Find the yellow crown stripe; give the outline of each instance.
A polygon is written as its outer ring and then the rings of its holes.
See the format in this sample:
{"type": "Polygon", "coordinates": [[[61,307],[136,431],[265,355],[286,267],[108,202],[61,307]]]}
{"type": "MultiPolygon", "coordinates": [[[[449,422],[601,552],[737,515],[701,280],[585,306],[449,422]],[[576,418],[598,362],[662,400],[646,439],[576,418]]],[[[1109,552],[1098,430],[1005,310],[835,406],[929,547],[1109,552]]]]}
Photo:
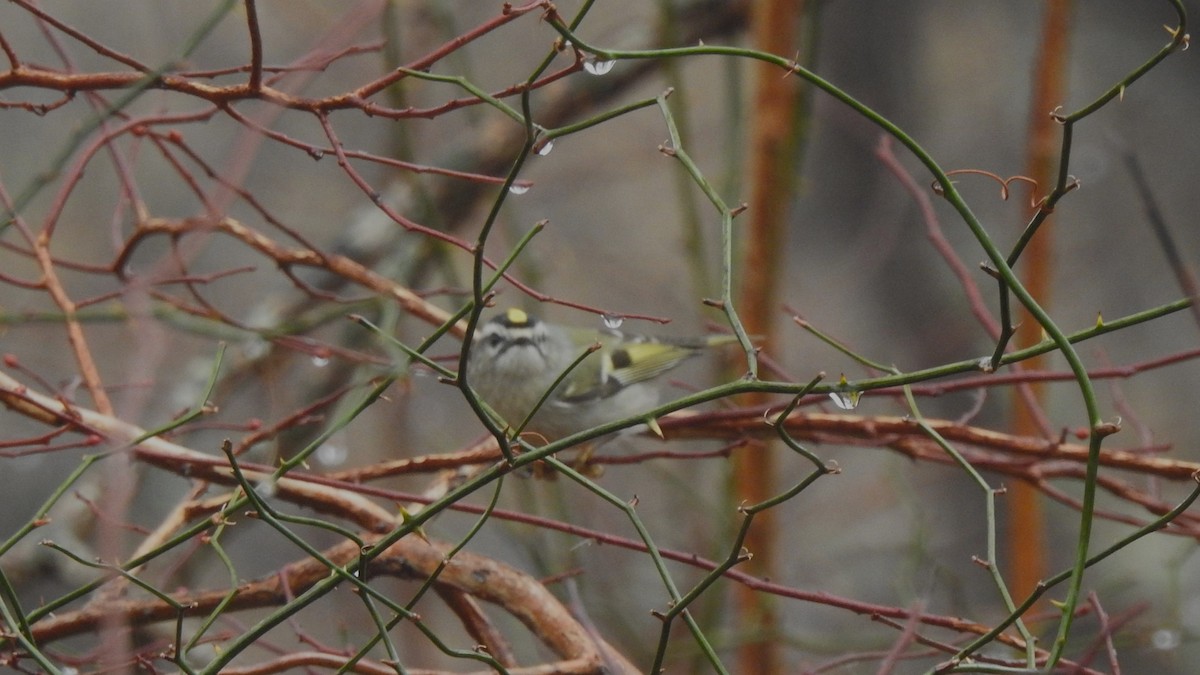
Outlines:
{"type": "Polygon", "coordinates": [[[530,324],[530,319],[527,313],[520,309],[516,308],[508,308],[505,313],[505,318],[508,323],[513,326],[518,326],[530,324]]]}

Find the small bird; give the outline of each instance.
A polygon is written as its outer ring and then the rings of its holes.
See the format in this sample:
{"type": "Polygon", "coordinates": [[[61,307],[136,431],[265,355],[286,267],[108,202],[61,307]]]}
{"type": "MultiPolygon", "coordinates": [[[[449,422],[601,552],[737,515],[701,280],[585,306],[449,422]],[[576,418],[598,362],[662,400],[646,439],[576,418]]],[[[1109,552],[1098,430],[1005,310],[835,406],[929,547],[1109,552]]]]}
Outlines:
{"type": "MultiPolygon", "coordinates": [[[[566,327],[544,322],[518,309],[509,309],[485,322],[476,332],[467,364],[468,382],[475,392],[512,427],[521,424],[548,391],[553,390],[524,429],[552,441],[589,428],[649,411],[659,403],[659,389],[650,381],[707,347],[736,342],[733,336],[714,336],[691,339],[667,338],[626,334],[614,329],[598,330],[566,327]],[[556,387],[554,382],[593,345],[600,347],[572,369],[556,387]]],[[[658,427],[652,419],[646,419],[652,428],[658,427]]]]}

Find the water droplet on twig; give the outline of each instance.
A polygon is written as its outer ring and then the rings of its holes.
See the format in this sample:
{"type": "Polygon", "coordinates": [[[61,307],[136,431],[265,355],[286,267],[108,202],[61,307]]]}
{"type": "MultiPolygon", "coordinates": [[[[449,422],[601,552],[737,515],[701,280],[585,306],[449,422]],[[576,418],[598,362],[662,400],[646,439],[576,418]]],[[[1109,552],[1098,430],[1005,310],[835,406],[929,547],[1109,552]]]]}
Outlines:
{"type": "Polygon", "coordinates": [[[856,408],[861,397],[861,392],[855,391],[847,392],[831,392],[829,395],[834,404],[839,408],[843,410],[852,410],[856,408]]]}
{"type": "Polygon", "coordinates": [[[611,59],[607,60],[600,60],[594,57],[584,59],[583,66],[584,70],[591,75],[600,76],[604,75],[611,71],[617,61],[611,59]]]}

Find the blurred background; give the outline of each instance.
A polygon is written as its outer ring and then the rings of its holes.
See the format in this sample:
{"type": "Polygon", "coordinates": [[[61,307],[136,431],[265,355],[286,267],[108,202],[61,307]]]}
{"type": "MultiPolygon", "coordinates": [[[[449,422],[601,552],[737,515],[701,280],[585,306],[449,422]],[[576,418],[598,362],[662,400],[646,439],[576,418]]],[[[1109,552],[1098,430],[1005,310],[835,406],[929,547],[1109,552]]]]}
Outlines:
{"type": "MultiPolygon", "coordinates": [[[[84,328],[119,417],[147,429],[161,425],[202,396],[220,340],[228,343],[215,415],[176,433],[176,442],[207,453],[255,419],[273,423],[343,384],[361,388],[399,355],[341,316],[358,310],[414,346],[435,328],[372,299],[370,291],[305,270],[296,276],[355,304],[337,304],[302,292],[271,260],[230,237],[198,231],[172,248],[166,236],[146,240],[127,261],[140,286],[103,271],[121,252],[140,208],[155,219],[227,214],[289,247],[303,246],[263,216],[264,212],[320,250],[345,252],[453,312],[470,298],[470,254],[395,224],[331,156],[304,150],[330,144],[314,114],[252,99],[231,104],[245,123],[196,96],[149,89],[122,109],[129,116],[206,115],[153,126],[175,134],[235,192],[183,158],[208,206],[150,140],[127,133],[92,158],[75,185],[62,180],[100,133],[92,128],[61,165],[57,158],[98,105],[82,92],[42,115],[11,105],[0,108],[0,179],[10,199],[32,190],[19,215],[36,231],[54,219],[53,248],[67,291],[77,301],[117,294],[90,307],[84,328]],[[176,274],[179,256],[192,276],[233,273],[199,285],[207,302],[241,325],[189,317],[147,290],[196,301],[178,285],[148,283],[176,274]]],[[[787,184],[770,340],[771,379],[862,378],[869,372],[794,324],[795,314],[874,361],[907,371],[990,355],[996,343],[973,317],[962,287],[926,238],[920,207],[876,154],[882,130],[832,96],[808,89],[792,124],[803,132],[780,181],[787,184]]],[[[670,319],[669,325],[626,319],[627,331],[694,336],[724,321],[703,299],[721,297],[721,217],[678,163],[659,150],[670,138],[663,112],[651,105],[554,140],[550,153],[530,157],[519,175],[533,187],[505,198],[486,251],[500,261],[538,220],[548,222],[512,267],[516,278],[561,302],[670,319]]],[[[1006,177],[1024,173],[1045,3],[924,0],[896,3],[835,0],[805,3],[800,53],[812,71],[896,124],[947,169],[978,169],[1006,177]]],[[[1200,246],[1194,215],[1200,211],[1200,64],[1186,51],[1172,55],[1075,128],[1069,171],[1082,185],[1058,203],[1050,229],[1048,311],[1067,333],[1185,297],[1151,228],[1128,159],[1138,162],[1183,260],[1194,266],[1200,246]]],[[[1007,615],[988,574],[970,558],[987,555],[985,496],[960,468],[912,462],[889,449],[829,441],[809,448],[842,469],[774,509],[772,581],[791,587],[992,624],[1007,615]]],[[[687,153],[730,207],[752,199],[753,68],[746,58],[698,56],[678,59],[620,59],[606,76],[575,72],[532,94],[534,119],[551,130],[675,88],[667,101],[687,153]]],[[[259,2],[257,8],[266,64],[296,69],[266,77],[277,90],[311,99],[349,91],[500,15],[500,2],[259,2]],[[312,70],[305,65],[353,47],[360,50],[312,70]]],[[[494,518],[468,546],[539,577],[573,575],[555,589],[637,665],[648,667],[668,597],[646,556],[494,518]]],[[[1200,656],[1200,578],[1194,538],[1158,534],[1114,555],[1084,578],[1110,616],[1127,618],[1113,636],[1125,672],[1188,673],[1200,656]]],[[[192,73],[238,68],[249,62],[245,9],[237,6],[186,57],[182,52],[219,3],[59,2],[42,8],[50,17],[143,64],[192,73]]],[[[717,459],[612,464],[597,481],[623,498],[633,498],[658,545],[718,560],[727,554],[743,499],[731,460],[717,459]]],[[[766,640],[777,650],[776,672],[877,672],[879,658],[831,665],[846,655],[888,651],[899,631],[842,609],[782,598],[766,600],[777,621],[766,635],[736,618],[733,584],[717,584],[694,609],[719,652],[736,665],[738,648],[766,640]]],[[[315,456],[312,469],[327,471],[462,449],[485,434],[458,391],[416,366],[315,456]]],[[[524,136],[519,124],[486,104],[395,121],[350,107],[327,117],[345,150],[504,177],[524,136]]],[[[1164,47],[1177,20],[1170,2],[1071,2],[1062,110],[1071,113],[1097,99],[1164,47]]],[[[1186,361],[1096,385],[1103,417],[1124,419],[1111,447],[1170,446],[1168,457],[1200,462],[1195,411],[1200,364],[1186,361]]],[[[609,49],[649,49],[678,43],[752,46],[747,7],[736,4],[606,1],[594,3],[577,32],[588,44],[609,49]]],[[[11,376],[89,406],[58,310],[45,291],[0,284],[1,350],[22,364],[11,376]]],[[[472,243],[500,193],[497,185],[408,171],[364,158],[351,165],[397,213],[472,243]]],[[[430,69],[494,92],[526,80],[553,47],[558,34],[533,11],[450,53],[430,69]]],[[[77,72],[130,71],[46,22],[25,2],[0,5],[0,34],[24,63],[77,72]]],[[[87,448],[0,457],[0,533],[9,538],[88,453],[87,448]]],[[[570,481],[515,477],[504,485],[500,506],[633,537],[625,516],[570,481]]],[[[1080,345],[1089,368],[1133,364],[1195,349],[1200,331],[1190,313],[1181,312],[1080,345]]],[[[27,606],[62,594],[94,574],[37,547],[38,533],[0,559],[27,606]]],[[[1014,183],[1010,199],[986,176],[957,175],[956,184],[1001,251],[1007,252],[1029,220],[1029,187],[1014,183]]],[[[1009,388],[923,398],[923,414],[1011,432],[1014,404],[1009,388]]],[[[128,522],[153,528],[190,484],[156,469],[137,467],[129,477],[128,522]]],[[[287,541],[247,528],[225,540],[242,579],[267,574],[299,556],[287,541]]],[[[1046,577],[1074,560],[1078,511],[1042,497],[1046,577]]],[[[933,197],[944,233],[996,313],[996,284],[978,268],[985,252],[948,203],[933,197]]],[[[371,100],[396,109],[433,107],[471,95],[457,84],[409,78],[371,100]]],[[[359,643],[374,630],[348,593],[326,601],[344,609],[337,622],[299,621],[331,644],[359,643]]],[[[498,306],[521,306],[554,321],[600,328],[600,317],[499,284],[498,306]]],[[[1044,388],[1044,416],[1055,431],[1087,427],[1078,387],[1065,381],[1044,388]]],[[[91,552],[99,535],[82,502],[66,498],[47,536],[91,552]]],[[[735,452],[773,454],[773,472],[755,477],[773,495],[805,477],[812,465],[780,446],[766,444],[735,452]]],[[[228,573],[201,551],[180,569],[155,571],[169,587],[222,588],[228,573]]],[[[739,377],[745,366],[698,358],[670,376],[678,393],[739,377]]],[[[39,272],[16,228],[6,228],[0,263],[5,279],[37,280],[39,272]]],[[[613,441],[600,454],[714,450],[723,440],[662,443],[634,436],[613,441]]],[[[316,435],[306,426],[254,449],[257,462],[289,455],[316,435]]],[[[709,670],[682,630],[671,644],[670,673],[709,670]]],[[[475,518],[448,512],[426,527],[431,537],[455,542],[475,518]]],[[[62,94],[41,86],[0,89],[0,101],[53,104],[62,94]]],[[[867,394],[853,415],[905,415],[903,399],[867,394]]],[[[1124,474],[1138,489],[1178,502],[1189,485],[1124,474]]],[[[45,433],[41,426],[10,411],[0,413],[6,441],[45,433]]],[[[1022,554],[1000,498],[1001,568],[1022,554]]],[[[401,628],[398,639],[424,664],[440,658],[420,634],[401,628]]],[[[1088,652],[1099,626],[1093,617],[1078,620],[1071,659],[1088,652]]],[[[742,235],[750,212],[735,219],[735,285],[748,266],[742,235]]],[[[1128,524],[1100,521],[1092,542],[1100,548],[1132,531],[1128,524]]],[[[893,152],[927,194],[932,177],[898,144],[893,152]]],[[[450,640],[458,639],[450,615],[431,606],[428,620],[450,640]]],[[[1149,520],[1147,512],[1106,494],[1100,507],[1149,520]]],[[[929,655],[895,665],[894,672],[922,672],[946,656],[929,655]]],[[[389,478],[381,486],[420,493],[429,477],[389,478]]],[[[79,490],[105,504],[99,469],[79,490]]],[[[702,574],[680,565],[669,569],[685,590],[702,574]]],[[[448,335],[429,354],[452,357],[460,344],[448,335]]],[[[241,82],[245,72],[213,74],[215,85],[241,82]]],[[[1034,623],[1047,647],[1056,623],[1034,623]]],[[[1042,367],[1063,372],[1066,362],[1055,355],[1042,367]]],[[[1077,498],[1079,481],[1055,483],[1077,498]]],[[[569,19],[581,3],[556,3],[569,19]]],[[[572,64],[559,53],[550,71],[572,64]]],[[[1013,481],[987,474],[993,488],[1013,481]]],[[[124,551],[140,536],[125,530],[124,551]]],[[[124,92],[99,91],[110,104],[124,92]]]]}

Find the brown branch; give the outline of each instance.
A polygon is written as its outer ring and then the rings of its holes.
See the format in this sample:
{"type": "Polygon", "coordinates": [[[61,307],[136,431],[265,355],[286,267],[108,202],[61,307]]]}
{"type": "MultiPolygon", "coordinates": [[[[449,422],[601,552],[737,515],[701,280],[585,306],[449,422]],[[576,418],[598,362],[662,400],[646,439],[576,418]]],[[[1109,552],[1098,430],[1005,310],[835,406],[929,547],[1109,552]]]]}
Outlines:
{"type": "Polygon", "coordinates": [[[468,634],[492,656],[506,668],[515,667],[518,663],[509,641],[493,622],[489,619],[477,601],[470,595],[457,588],[453,588],[445,585],[436,585],[435,590],[439,596],[460,620],[468,634]]]}
{"type": "Polygon", "coordinates": [[[98,410],[105,414],[113,414],[113,406],[108,396],[94,358],[76,313],[76,306],[59,280],[49,252],[48,231],[43,231],[42,236],[38,237],[34,247],[38,262],[43,274],[43,283],[54,301],[63,312],[66,333],[77,363],[80,374],[98,410]]]}
{"type": "MultiPolygon", "coordinates": [[[[367,578],[386,576],[423,581],[440,569],[435,583],[501,607],[528,627],[539,640],[562,660],[547,665],[509,669],[513,674],[597,673],[601,663],[599,648],[584,629],[551,593],[534,578],[497,561],[465,551],[456,552],[448,565],[442,566],[454,547],[448,544],[428,543],[419,537],[409,536],[377,555],[365,570],[367,578]]],[[[38,622],[32,628],[33,637],[40,645],[74,635],[90,633],[108,616],[120,616],[131,625],[143,625],[176,619],[179,612],[169,604],[156,600],[119,600],[72,612],[61,613],[38,622]]],[[[330,569],[321,561],[312,558],[286,565],[279,573],[239,585],[225,609],[237,610],[278,605],[329,577],[330,569]]],[[[229,589],[204,592],[178,592],[171,596],[184,607],[183,616],[205,616],[230,597],[229,589]]],[[[347,566],[359,558],[362,549],[356,542],[348,541],[322,552],[334,565],[347,566]]],[[[367,546],[377,541],[378,536],[366,538],[367,546]]]]}
{"type": "MultiPolygon", "coordinates": [[[[919,442],[931,442],[913,419],[905,417],[812,413],[792,413],[784,423],[788,433],[799,440],[820,442],[832,435],[848,440],[900,442],[892,439],[914,439],[919,442]]],[[[952,443],[969,445],[1008,454],[1030,461],[1065,460],[1076,463],[1086,463],[1088,450],[1086,445],[1045,440],[1041,438],[1009,434],[946,420],[927,420],[936,431],[952,443]]],[[[667,439],[762,437],[776,434],[774,428],[767,425],[764,418],[771,413],[770,407],[707,412],[697,415],[664,417],[658,421],[667,439]]],[[[1191,479],[1192,473],[1200,469],[1200,462],[1150,456],[1143,452],[1106,449],[1101,452],[1101,465],[1181,481],[1191,479]]]]}
{"type": "MultiPolygon", "coordinates": [[[[360,660],[353,666],[342,670],[349,659],[345,656],[333,653],[314,651],[300,651],[287,653],[254,665],[221,669],[224,675],[266,675],[276,673],[296,672],[302,669],[318,668],[329,672],[340,672],[363,673],[369,675],[396,675],[396,668],[376,661],[365,659],[360,660]]],[[[404,669],[410,675],[433,675],[434,671],[423,669],[404,669]]]]}
{"type": "MultiPolygon", "coordinates": [[[[459,553],[439,581],[473,597],[501,605],[531,627],[538,636],[549,643],[555,636],[539,632],[559,620],[542,617],[546,610],[540,603],[524,604],[518,599],[530,593],[526,577],[485,559],[459,553]],[[482,569],[499,569],[500,577],[481,574],[482,569]]],[[[398,524],[391,514],[350,492],[291,477],[278,480],[275,493],[282,499],[305,504],[319,513],[332,513],[382,534],[398,524]]],[[[41,621],[34,626],[36,639],[49,640],[91,629],[105,612],[128,617],[132,623],[175,619],[175,610],[163,602],[122,600],[41,621]]],[[[145,439],[133,450],[138,459],[184,475],[227,483],[236,482],[219,459],[177,446],[159,438],[145,439]]],[[[910,610],[792,588],[733,569],[724,576],[756,591],[836,607],[867,616],[905,621],[915,618],[910,610]]],[[[231,609],[278,604],[283,597],[328,574],[327,568],[313,559],[284,567],[282,577],[288,579],[286,588],[280,587],[279,576],[243,585],[231,609]]],[[[419,580],[442,562],[443,545],[431,546],[411,536],[384,554],[383,562],[369,570],[374,574],[414,574],[419,580]]],[[[951,438],[973,438],[977,444],[1023,447],[1025,443],[1040,444],[1041,448],[1024,448],[1041,454],[1071,449],[1063,444],[1048,449],[1040,439],[1020,439],[944,422],[930,421],[944,435],[951,438]]],[[[143,435],[140,429],[85,409],[70,409],[76,427],[127,441],[143,435]]],[[[0,402],[21,401],[60,416],[69,414],[65,404],[30,391],[0,372],[0,402]]],[[[860,418],[849,417],[861,436],[884,432],[900,435],[916,426],[901,418],[860,418]]],[[[645,551],[644,543],[560,523],[537,520],[555,529],[627,549],[645,551]]],[[[919,623],[977,636],[990,631],[986,625],[959,618],[919,613],[919,623]]],[[[661,550],[662,557],[705,570],[715,569],[717,564],[689,553],[661,550]]],[[[200,603],[193,611],[201,613],[227,595],[226,590],[207,594],[179,594],[178,599],[200,603]]],[[[227,498],[220,496],[201,508],[180,511],[176,524],[221,507],[227,498]]],[[[336,562],[358,555],[359,547],[349,541],[328,554],[336,562]]],[[[262,481],[267,475],[247,465],[242,471],[250,481],[262,481]]],[[[1019,639],[1003,634],[997,640],[1018,649],[1024,648],[1019,639]]],[[[563,645],[578,645],[577,638],[567,636],[563,645]]],[[[480,512],[481,508],[458,504],[467,511],[480,512]]],[[[587,632],[573,622],[570,631],[587,632]]],[[[532,518],[523,514],[513,519],[528,521],[532,518]]],[[[757,411],[752,417],[761,425],[761,416],[757,411]]],[[[820,416],[828,422],[839,422],[830,416],[820,416]]],[[[695,423],[704,416],[689,417],[695,423]]],[[[492,515],[508,518],[497,510],[492,515]]]]}
{"type": "Polygon", "coordinates": [[[247,85],[251,92],[257,92],[262,88],[263,70],[263,49],[261,32],[255,0],[243,0],[246,12],[247,25],[251,51],[250,66],[250,73],[247,85]]]}
{"type": "Polygon", "coordinates": [[[4,36],[2,32],[0,32],[0,47],[6,56],[10,65],[10,69],[15,69],[21,66],[21,61],[17,55],[10,42],[4,36]]]}
{"type": "MultiPolygon", "coordinates": [[[[324,253],[311,249],[299,249],[287,248],[231,218],[223,218],[214,223],[199,219],[170,220],[164,219],[151,219],[140,224],[113,262],[112,268],[122,279],[130,257],[145,238],[155,235],[177,237],[214,229],[237,239],[281,265],[319,268],[369,289],[382,296],[395,300],[406,311],[434,325],[439,325],[449,320],[451,315],[407,288],[342,255],[324,253]]],[[[455,327],[455,334],[461,336],[466,328],[460,325],[455,327]]]]}
{"type": "MultiPolygon", "coordinates": [[[[356,150],[341,149],[346,158],[359,159],[404,170],[416,174],[430,174],[493,185],[499,185],[505,182],[504,177],[487,175],[438,166],[424,165],[356,150]]],[[[335,151],[332,147],[318,145],[293,138],[285,133],[265,126],[242,114],[232,107],[225,107],[224,112],[237,121],[280,143],[291,146],[303,151],[316,160],[335,151]]],[[[518,180],[513,184],[522,187],[532,187],[532,182],[527,180],[518,180]]]]}
{"type": "MultiPolygon", "coordinates": [[[[280,107],[317,113],[329,113],[337,110],[358,109],[370,115],[394,119],[423,116],[409,111],[394,111],[368,101],[370,97],[409,75],[404,70],[425,70],[444,57],[471,42],[524,15],[547,6],[547,0],[536,0],[518,7],[506,5],[499,15],[464,33],[407,66],[346,92],[318,98],[297,96],[262,83],[260,71],[256,82],[253,71],[261,69],[261,63],[256,67],[252,61],[250,79],[244,83],[222,86],[199,82],[189,75],[166,73],[155,77],[148,87],[188,95],[219,105],[226,105],[243,100],[265,101],[280,107]]],[[[0,89],[26,87],[72,92],[126,89],[135,86],[146,86],[146,78],[153,70],[128,56],[106,47],[33,6],[25,0],[17,0],[24,8],[100,53],[132,68],[136,72],[113,72],[69,73],[31,66],[21,63],[0,75],[0,89]]]]}

